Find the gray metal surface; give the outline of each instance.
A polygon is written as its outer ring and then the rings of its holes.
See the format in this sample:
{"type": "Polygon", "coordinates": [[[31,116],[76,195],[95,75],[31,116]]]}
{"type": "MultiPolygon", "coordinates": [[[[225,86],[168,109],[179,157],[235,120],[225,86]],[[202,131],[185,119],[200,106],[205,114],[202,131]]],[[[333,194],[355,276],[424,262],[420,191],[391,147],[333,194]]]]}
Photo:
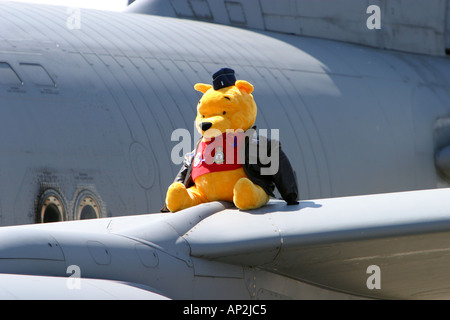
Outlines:
{"type": "Polygon", "coordinates": [[[197,82],[209,82],[213,73],[223,66],[235,68],[238,78],[250,81],[255,87],[254,96],[259,108],[256,126],[263,129],[279,129],[281,142],[297,174],[301,199],[308,199],[424,189],[448,186],[448,178],[435,168],[435,155],[450,144],[450,132],[448,128],[450,64],[447,59],[377,50],[331,41],[245,30],[200,22],[151,16],[84,10],[80,11],[80,29],[67,28],[71,14],[66,8],[2,2],[0,13],[0,71],[4,80],[0,85],[0,224],[9,225],[39,222],[49,207],[48,220],[72,220],[81,218],[80,204],[84,200],[95,201],[99,217],[157,212],[161,207],[167,190],[180,166],[171,160],[171,150],[180,141],[171,141],[172,131],[181,128],[194,132],[195,107],[199,98],[192,86],[197,82]],[[64,208],[63,212],[54,213],[56,207],[64,208]]]}
{"type": "MultiPolygon", "coordinates": [[[[66,8],[0,2],[0,221],[1,225],[26,224],[44,221],[73,220],[96,216],[102,219],[4,227],[0,228],[0,273],[67,278],[69,266],[78,266],[83,279],[119,281],[147,286],[152,299],[154,290],[171,299],[348,298],[363,296],[390,298],[448,298],[448,190],[436,188],[449,186],[447,152],[450,144],[449,109],[450,62],[444,58],[390,52],[325,40],[238,29],[201,22],[140,15],[81,10],[79,28],[71,28],[72,14],[66,8]],[[142,214],[159,211],[168,187],[180,167],[171,158],[173,130],[181,128],[194,132],[195,107],[199,97],[192,84],[210,81],[212,73],[225,66],[235,69],[238,78],[250,81],[255,87],[254,96],[259,108],[257,128],[279,129],[284,149],[296,171],[300,187],[301,205],[293,208],[276,201],[254,212],[241,212],[217,201],[172,214],[142,214]],[[383,273],[380,292],[366,288],[368,265],[379,265],[383,273]],[[421,189],[431,189],[390,195],[385,193],[421,189]]],[[[62,280],[38,279],[48,286],[49,296],[62,280]]],[[[17,280],[26,285],[26,276],[17,280]]]]}
{"type": "MultiPolygon", "coordinates": [[[[0,228],[0,274],[45,276],[38,283],[49,283],[41,291],[17,292],[16,298],[37,299],[54,295],[55,291],[60,294],[61,299],[82,296],[82,292],[74,293],[75,289],[67,284],[74,280],[70,267],[76,266],[79,272],[77,276],[87,284],[87,288],[97,280],[110,280],[114,282],[104,282],[102,287],[108,292],[108,286],[113,286],[117,281],[149,291],[148,296],[142,295],[137,297],[152,299],[152,293],[157,298],[166,297],[172,299],[286,299],[290,298],[305,299],[352,299],[357,297],[314,286],[260,269],[246,266],[212,261],[192,256],[187,233],[202,221],[226,209],[228,204],[214,202],[184,210],[174,214],[155,214],[42,224],[4,227],[0,228]],[[61,278],[53,282],[46,280],[48,276],[61,278]],[[63,282],[65,276],[67,281],[63,282]]],[[[109,298],[133,299],[133,294],[139,294],[130,289],[121,295],[113,295],[109,298]]],[[[21,286],[26,287],[27,277],[21,277],[20,282],[21,286]]],[[[12,282],[5,282],[3,289],[7,291],[12,282]]],[[[99,299],[108,298],[108,295],[99,295],[99,299]]],[[[228,232],[229,227],[224,226],[223,232],[228,232]]]]}
{"type": "MultiPolygon", "coordinates": [[[[304,201],[298,206],[287,206],[280,201],[272,200],[266,207],[249,211],[236,210],[225,203],[214,202],[197,206],[172,214],[155,214],[8,227],[0,227],[0,274],[10,274],[43,276],[37,283],[49,284],[39,291],[18,292],[17,298],[51,297],[56,292],[63,298],[79,298],[83,292],[74,293],[72,267],[78,268],[77,276],[84,281],[81,285],[95,300],[95,279],[111,280],[98,285],[109,292],[118,281],[148,291],[148,296],[130,288],[111,298],[132,299],[136,293],[140,298],[201,299],[342,299],[364,298],[405,299],[448,299],[449,270],[450,265],[448,240],[450,224],[450,189],[440,189],[304,201]],[[368,268],[373,265],[381,269],[381,287],[375,290],[368,287],[368,268]],[[60,278],[51,282],[47,276],[60,278]]],[[[6,276],[0,287],[7,292],[15,278],[6,276]]],[[[20,288],[26,288],[28,277],[19,277],[20,288]]],[[[30,281],[30,286],[36,286],[36,282],[30,281]]],[[[99,300],[109,296],[98,295],[99,300]]]]}
{"type": "Polygon", "coordinates": [[[287,206],[280,201],[271,203],[263,209],[252,211],[226,210],[204,220],[187,233],[185,237],[190,245],[192,255],[201,258],[247,266],[253,266],[302,281],[337,290],[364,296],[397,299],[424,299],[449,298],[447,270],[450,266],[448,239],[450,226],[450,189],[433,190],[316,200],[301,202],[300,209],[287,206]],[[366,284],[368,277],[367,270],[370,265],[379,266],[381,271],[381,290],[370,290],[366,284]]]}
{"type": "Polygon", "coordinates": [[[168,299],[158,293],[154,293],[151,288],[125,283],[114,281],[91,279],[73,279],[66,277],[53,277],[22,275],[0,274],[0,300],[93,300],[166,300],[168,299]]]}
{"type": "Polygon", "coordinates": [[[232,0],[137,0],[124,11],[128,12],[141,13],[205,21],[245,28],[316,37],[360,44],[385,49],[444,56],[450,46],[449,9],[448,0],[423,1],[419,0],[399,0],[393,1],[375,0],[322,0],[318,1],[302,0],[232,0]],[[378,25],[376,29],[372,27],[375,11],[371,8],[375,5],[379,8],[377,13],[378,25]]]}

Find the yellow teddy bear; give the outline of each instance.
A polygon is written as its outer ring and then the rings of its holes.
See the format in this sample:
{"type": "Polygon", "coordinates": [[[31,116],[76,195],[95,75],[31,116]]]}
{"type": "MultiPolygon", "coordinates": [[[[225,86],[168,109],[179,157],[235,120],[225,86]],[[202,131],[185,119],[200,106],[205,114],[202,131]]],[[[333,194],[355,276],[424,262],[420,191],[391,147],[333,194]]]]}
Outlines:
{"type": "Polygon", "coordinates": [[[237,208],[244,210],[254,209],[265,205],[273,194],[275,185],[288,204],[297,204],[297,186],[295,176],[291,166],[286,156],[281,150],[279,143],[275,143],[264,140],[265,152],[260,152],[261,147],[258,142],[263,138],[253,136],[255,130],[251,130],[255,122],[257,113],[257,107],[252,95],[254,88],[249,82],[242,80],[236,80],[233,69],[224,68],[213,74],[213,86],[199,82],[193,87],[204,94],[197,105],[196,127],[202,136],[193,152],[186,155],[182,169],[168,189],[166,199],[166,207],[171,213],[203,203],[213,201],[226,201],[233,202],[237,208]],[[276,156],[271,164],[267,159],[261,160],[261,154],[271,157],[276,156]],[[260,174],[264,169],[266,174],[260,174]]]}

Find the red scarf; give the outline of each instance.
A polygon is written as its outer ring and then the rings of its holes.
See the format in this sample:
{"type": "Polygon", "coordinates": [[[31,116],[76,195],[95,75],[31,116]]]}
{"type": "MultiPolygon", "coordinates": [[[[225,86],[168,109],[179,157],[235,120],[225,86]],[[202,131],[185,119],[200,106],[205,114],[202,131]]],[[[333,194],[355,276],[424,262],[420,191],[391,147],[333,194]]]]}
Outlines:
{"type": "Polygon", "coordinates": [[[242,167],[243,162],[240,156],[241,145],[244,137],[244,133],[223,133],[222,135],[211,139],[212,140],[206,141],[202,140],[198,146],[193,161],[191,176],[194,181],[198,177],[204,174],[214,172],[234,170],[242,167]]]}

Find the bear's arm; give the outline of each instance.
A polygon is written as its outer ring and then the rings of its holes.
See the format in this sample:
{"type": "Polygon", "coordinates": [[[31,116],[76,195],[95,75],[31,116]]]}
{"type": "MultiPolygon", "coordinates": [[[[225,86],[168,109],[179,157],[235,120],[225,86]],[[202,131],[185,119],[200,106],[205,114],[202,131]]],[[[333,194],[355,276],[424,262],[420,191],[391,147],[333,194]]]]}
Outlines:
{"type": "MultiPolygon", "coordinates": [[[[194,150],[194,151],[185,155],[182,166],[180,170],[176,176],[173,182],[179,182],[183,183],[186,187],[193,185],[193,181],[190,177],[190,175],[192,168],[191,166],[194,155],[196,150],[194,150]]],[[[165,203],[164,203],[163,207],[160,210],[160,212],[170,212],[165,203]]]]}
{"type": "Polygon", "coordinates": [[[183,164],[180,170],[176,176],[174,182],[179,182],[183,183],[186,187],[189,187],[192,183],[190,178],[192,167],[192,162],[195,154],[195,150],[190,153],[186,154],[183,161],[183,164]]]}
{"type": "Polygon", "coordinates": [[[298,204],[298,189],[296,176],[288,158],[280,146],[279,151],[279,166],[278,171],[274,174],[273,179],[274,182],[283,199],[287,202],[288,205],[294,205],[298,204]]]}

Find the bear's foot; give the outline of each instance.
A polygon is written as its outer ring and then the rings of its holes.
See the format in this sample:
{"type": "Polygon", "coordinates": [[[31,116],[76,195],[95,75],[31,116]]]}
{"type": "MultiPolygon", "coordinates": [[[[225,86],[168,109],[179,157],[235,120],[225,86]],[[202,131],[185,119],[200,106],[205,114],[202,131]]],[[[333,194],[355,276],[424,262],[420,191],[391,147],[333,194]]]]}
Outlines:
{"type": "Polygon", "coordinates": [[[176,182],[169,186],[166,197],[166,205],[168,209],[172,212],[174,212],[190,207],[191,199],[184,184],[176,182]]]}
{"type": "Polygon", "coordinates": [[[234,187],[233,192],[233,201],[236,207],[242,210],[246,210],[255,209],[260,207],[264,205],[269,201],[269,197],[263,189],[259,186],[255,184],[247,178],[242,178],[237,181],[234,187]]]}
{"type": "Polygon", "coordinates": [[[203,202],[199,191],[192,187],[188,189],[181,182],[175,182],[169,186],[166,197],[166,206],[171,212],[175,212],[194,206],[203,202]]]}

